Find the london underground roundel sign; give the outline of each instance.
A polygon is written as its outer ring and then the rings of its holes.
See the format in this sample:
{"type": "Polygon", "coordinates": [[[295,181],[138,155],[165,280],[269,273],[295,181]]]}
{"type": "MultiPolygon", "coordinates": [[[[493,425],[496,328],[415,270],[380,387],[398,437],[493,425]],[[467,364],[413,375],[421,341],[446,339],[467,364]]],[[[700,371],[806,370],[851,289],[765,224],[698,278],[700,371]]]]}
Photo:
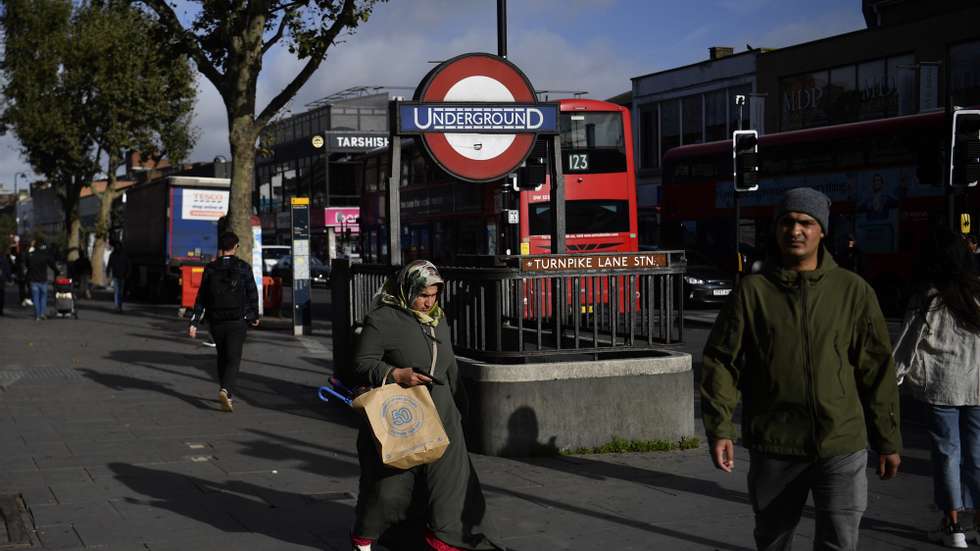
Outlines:
{"type": "Polygon", "coordinates": [[[522,164],[532,149],[537,134],[553,134],[558,132],[558,104],[537,102],[534,90],[526,76],[514,65],[505,59],[487,53],[473,53],[459,56],[441,64],[431,71],[417,89],[414,102],[403,102],[398,105],[397,133],[401,135],[418,135],[430,155],[444,170],[461,179],[474,182],[486,182],[503,178],[522,164]]]}

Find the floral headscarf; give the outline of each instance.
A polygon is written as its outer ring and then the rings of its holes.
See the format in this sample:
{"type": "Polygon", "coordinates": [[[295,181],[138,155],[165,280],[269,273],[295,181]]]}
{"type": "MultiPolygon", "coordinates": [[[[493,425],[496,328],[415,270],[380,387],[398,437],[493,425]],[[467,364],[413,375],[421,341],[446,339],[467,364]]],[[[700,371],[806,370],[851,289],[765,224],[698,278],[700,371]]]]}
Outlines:
{"type": "Polygon", "coordinates": [[[428,312],[420,312],[410,308],[413,301],[428,287],[432,285],[444,286],[444,281],[433,263],[425,260],[415,260],[404,267],[395,276],[389,277],[383,285],[374,296],[375,305],[379,307],[384,304],[401,309],[414,315],[421,324],[436,327],[445,314],[437,302],[428,312]]]}

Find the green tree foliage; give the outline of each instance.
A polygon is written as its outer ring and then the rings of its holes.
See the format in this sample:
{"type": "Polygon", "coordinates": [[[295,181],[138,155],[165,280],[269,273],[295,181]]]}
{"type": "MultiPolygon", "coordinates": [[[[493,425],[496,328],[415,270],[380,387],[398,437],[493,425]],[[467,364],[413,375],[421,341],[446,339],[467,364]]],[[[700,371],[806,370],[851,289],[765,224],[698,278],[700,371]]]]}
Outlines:
{"type": "MultiPolygon", "coordinates": [[[[203,76],[212,82],[223,99],[228,119],[229,137],[233,166],[229,215],[231,229],[241,236],[251,235],[252,187],[257,142],[260,132],[286,105],[319,67],[328,51],[342,35],[353,33],[359,25],[367,20],[378,0],[189,0],[183,4],[196,8],[178,17],[173,0],[131,0],[149,8],[172,41],[175,51],[189,55],[203,76]],[[284,85],[262,110],[256,113],[256,87],[265,54],[279,44],[305,63],[292,79],[284,85]],[[182,20],[190,22],[185,28],[182,20]]],[[[251,262],[251,239],[242,239],[239,256],[251,262]]]]}
{"type": "MultiPolygon", "coordinates": [[[[193,146],[197,136],[191,125],[196,94],[195,74],[186,56],[176,55],[169,49],[159,27],[144,13],[119,0],[93,1],[80,6],[75,15],[71,41],[74,46],[68,63],[88,75],[89,94],[86,108],[92,133],[108,181],[104,190],[92,189],[100,201],[93,257],[101,259],[107,240],[113,201],[121,192],[116,189],[116,172],[124,164],[127,151],[138,151],[144,159],[166,157],[175,162],[182,161],[193,146]]],[[[93,263],[93,282],[104,283],[101,263],[93,263]]]]}
{"type": "Polygon", "coordinates": [[[103,204],[97,229],[96,254],[100,254],[106,237],[117,170],[125,160],[127,149],[178,160],[186,155],[196,139],[190,126],[196,94],[193,72],[186,57],[174,55],[150,17],[121,0],[93,0],[75,3],[68,0],[7,0],[0,17],[4,32],[3,93],[6,101],[0,114],[1,129],[13,131],[20,142],[22,153],[35,170],[55,186],[64,206],[69,251],[78,251],[79,237],[78,199],[82,188],[89,185],[96,174],[106,173],[110,185],[98,194],[103,204]]]}
{"type": "Polygon", "coordinates": [[[7,0],[0,9],[0,25],[3,29],[4,55],[0,65],[4,78],[2,85],[3,104],[0,108],[0,132],[12,131],[19,141],[21,152],[36,173],[44,175],[55,187],[62,202],[70,247],[77,247],[79,238],[78,199],[81,190],[99,170],[97,159],[92,153],[93,143],[83,107],[87,98],[84,75],[65,65],[65,60],[72,47],[70,40],[72,5],[70,0],[7,0]]]}

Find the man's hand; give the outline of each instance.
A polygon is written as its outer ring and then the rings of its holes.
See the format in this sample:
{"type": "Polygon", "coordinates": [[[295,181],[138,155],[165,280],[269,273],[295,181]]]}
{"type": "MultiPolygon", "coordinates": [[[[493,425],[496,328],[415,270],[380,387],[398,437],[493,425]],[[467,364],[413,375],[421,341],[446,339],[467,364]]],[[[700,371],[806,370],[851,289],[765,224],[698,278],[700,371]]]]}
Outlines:
{"type": "Polygon", "coordinates": [[[188,335],[192,338],[196,338],[197,332],[197,327],[192,325],[191,324],[188,331],[188,335]]]}
{"type": "Polygon", "coordinates": [[[251,320],[250,325],[253,327],[258,327],[260,323],[260,319],[256,319],[252,321],[251,320]]]}
{"type": "Polygon", "coordinates": [[[889,480],[897,476],[901,461],[899,453],[893,453],[891,454],[879,454],[879,460],[878,475],[881,480],[889,480]]]}
{"type": "Polygon", "coordinates": [[[731,439],[723,438],[713,441],[711,451],[711,457],[715,467],[730,474],[734,469],[734,445],[731,439]]]}
{"type": "Polygon", "coordinates": [[[397,368],[392,371],[392,378],[399,384],[404,387],[409,387],[428,384],[432,381],[426,375],[415,372],[412,368],[397,368]]]}

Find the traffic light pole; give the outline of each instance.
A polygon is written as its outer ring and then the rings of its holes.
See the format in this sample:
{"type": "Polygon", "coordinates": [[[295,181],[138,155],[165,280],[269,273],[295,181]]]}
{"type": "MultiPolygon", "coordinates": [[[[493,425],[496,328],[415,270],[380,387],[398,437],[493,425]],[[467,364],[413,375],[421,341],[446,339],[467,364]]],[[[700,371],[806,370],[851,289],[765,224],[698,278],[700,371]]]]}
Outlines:
{"type": "MultiPolygon", "coordinates": [[[[949,166],[952,161],[952,136],[950,132],[944,132],[944,136],[946,156],[943,173],[943,182],[947,205],[947,216],[950,227],[954,232],[958,231],[957,222],[955,219],[955,194],[950,177],[950,173],[949,166]]],[[[948,52],[942,66],[944,86],[943,93],[945,97],[944,106],[946,129],[953,128],[953,97],[951,91],[951,84],[949,58],[948,52]]]]}
{"type": "MultiPolygon", "coordinates": [[[[742,260],[740,250],[740,241],[741,229],[739,192],[737,185],[733,185],[735,221],[735,244],[736,262],[735,285],[739,285],[742,268],[742,260]]],[[[743,130],[742,126],[743,116],[743,107],[746,100],[745,96],[737,95],[735,100],[738,107],[738,131],[743,130]]],[[[733,136],[733,149],[735,145],[735,139],[733,136]]]]}

